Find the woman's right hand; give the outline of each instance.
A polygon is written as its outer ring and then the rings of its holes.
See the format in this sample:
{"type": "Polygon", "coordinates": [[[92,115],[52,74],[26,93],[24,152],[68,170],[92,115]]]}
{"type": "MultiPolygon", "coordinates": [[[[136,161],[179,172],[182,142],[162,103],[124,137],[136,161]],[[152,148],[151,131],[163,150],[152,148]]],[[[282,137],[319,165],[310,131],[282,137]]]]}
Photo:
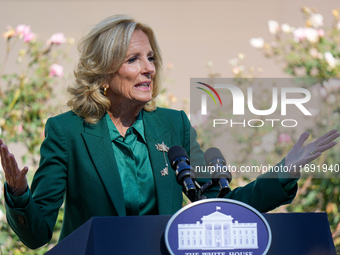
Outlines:
{"type": "Polygon", "coordinates": [[[18,167],[18,165],[13,154],[9,153],[7,146],[5,145],[1,139],[0,140],[0,151],[1,163],[5,174],[5,178],[7,182],[8,187],[8,191],[13,195],[16,196],[20,196],[24,194],[27,190],[28,185],[26,175],[28,171],[28,167],[24,167],[21,171],[18,167]]]}

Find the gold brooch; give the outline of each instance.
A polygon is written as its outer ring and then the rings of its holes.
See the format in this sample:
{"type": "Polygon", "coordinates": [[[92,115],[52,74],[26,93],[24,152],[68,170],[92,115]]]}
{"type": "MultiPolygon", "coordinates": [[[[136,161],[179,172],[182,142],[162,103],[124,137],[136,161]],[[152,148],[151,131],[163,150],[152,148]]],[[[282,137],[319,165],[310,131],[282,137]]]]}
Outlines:
{"type": "Polygon", "coordinates": [[[155,144],[156,147],[158,151],[164,152],[163,153],[163,154],[166,166],[163,170],[160,171],[161,175],[161,176],[165,176],[168,175],[168,166],[165,155],[165,152],[168,152],[169,148],[170,147],[166,147],[168,146],[164,144],[164,142],[161,143],[163,144],[155,144]]]}

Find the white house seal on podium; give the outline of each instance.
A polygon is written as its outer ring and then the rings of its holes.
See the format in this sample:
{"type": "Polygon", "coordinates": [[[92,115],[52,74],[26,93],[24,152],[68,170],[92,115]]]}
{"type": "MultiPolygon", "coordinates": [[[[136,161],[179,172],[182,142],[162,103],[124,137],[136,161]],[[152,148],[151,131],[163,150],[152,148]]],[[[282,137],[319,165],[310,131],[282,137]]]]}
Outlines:
{"type": "Polygon", "coordinates": [[[228,199],[208,199],[192,203],[178,211],[168,222],[165,233],[165,241],[170,254],[181,255],[247,255],[266,254],[269,249],[271,242],[271,233],[270,226],[261,213],[248,205],[241,202],[228,199]]]}

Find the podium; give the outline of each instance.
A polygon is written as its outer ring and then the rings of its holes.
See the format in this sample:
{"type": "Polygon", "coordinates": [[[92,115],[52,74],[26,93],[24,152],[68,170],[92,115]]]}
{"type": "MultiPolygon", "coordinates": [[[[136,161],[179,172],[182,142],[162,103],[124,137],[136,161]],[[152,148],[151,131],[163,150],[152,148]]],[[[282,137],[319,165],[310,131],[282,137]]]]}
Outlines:
{"type": "MultiPolygon", "coordinates": [[[[167,223],[171,216],[138,216],[116,217],[95,217],[91,219],[68,236],[47,253],[47,255],[112,255],[169,255],[164,239],[164,234],[167,223]]],[[[335,249],[332,238],[326,213],[268,213],[263,215],[268,222],[272,232],[272,242],[268,254],[271,255],[336,255],[335,249]]],[[[226,255],[230,253],[226,251],[226,255]]]]}

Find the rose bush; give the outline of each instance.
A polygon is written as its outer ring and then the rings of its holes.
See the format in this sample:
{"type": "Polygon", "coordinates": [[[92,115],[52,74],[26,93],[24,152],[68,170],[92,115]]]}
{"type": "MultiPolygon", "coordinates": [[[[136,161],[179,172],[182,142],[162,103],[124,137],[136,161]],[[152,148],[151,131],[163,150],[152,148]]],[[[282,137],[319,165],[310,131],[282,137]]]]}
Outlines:
{"type": "MultiPolygon", "coordinates": [[[[16,27],[16,29],[9,27],[2,35],[6,42],[5,56],[0,68],[0,138],[7,143],[17,143],[24,146],[26,151],[23,157],[24,163],[29,163],[34,165],[28,175],[28,180],[31,181],[34,169],[37,165],[40,146],[44,138],[44,126],[47,118],[57,113],[56,108],[51,101],[53,97],[53,87],[56,83],[56,78],[62,78],[64,74],[61,62],[64,62],[73,41],[73,39],[66,39],[62,33],[55,34],[46,42],[39,41],[28,25],[23,24],[16,27]],[[15,62],[16,66],[14,73],[6,73],[6,66],[10,61],[15,62]],[[14,51],[19,47],[18,53],[14,51]],[[28,161],[28,155],[31,160],[33,161],[28,161]]],[[[63,210],[61,210],[55,228],[56,233],[50,243],[39,249],[33,251],[24,246],[10,228],[6,221],[4,205],[4,195],[1,187],[0,198],[1,202],[0,207],[0,254],[44,254],[50,246],[56,243],[61,226],[61,221],[63,210]]],[[[3,172],[0,166],[0,185],[2,188],[5,180],[3,172]]]]}
{"type": "MultiPolygon", "coordinates": [[[[286,23],[280,25],[277,21],[268,21],[269,33],[273,36],[269,39],[257,38],[250,39],[250,43],[253,47],[261,50],[265,57],[278,60],[284,71],[293,77],[301,77],[309,79],[309,83],[304,85],[312,92],[321,96],[321,100],[318,109],[310,109],[314,117],[314,126],[309,130],[315,138],[333,128],[339,129],[340,117],[340,80],[334,78],[340,78],[340,10],[335,8],[332,12],[333,18],[333,25],[329,28],[324,28],[323,17],[315,8],[303,7],[302,12],[305,19],[305,24],[297,28],[292,27],[286,23]]],[[[301,179],[299,182],[300,189],[296,198],[291,205],[287,206],[280,210],[286,210],[292,212],[306,212],[325,211],[327,212],[334,241],[338,252],[340,252],[340,190],[339,188],[340,182],[339,178],[315,178],[311,175],[306,179],[301,179]]],[[[314,163],[318,165],[324,164],[331,166],[339,162],[339,146],[336,146],[321,157],[314,163]]],[[[287,134],[279,134],[279,141],[291,143],[290,137],[288,138],[287,134]]],[[[277,153],[282,152],[278,144],[275,149],[277,153]]],[[[240,76],[246,76],[244,73],[240,76]]]]}

